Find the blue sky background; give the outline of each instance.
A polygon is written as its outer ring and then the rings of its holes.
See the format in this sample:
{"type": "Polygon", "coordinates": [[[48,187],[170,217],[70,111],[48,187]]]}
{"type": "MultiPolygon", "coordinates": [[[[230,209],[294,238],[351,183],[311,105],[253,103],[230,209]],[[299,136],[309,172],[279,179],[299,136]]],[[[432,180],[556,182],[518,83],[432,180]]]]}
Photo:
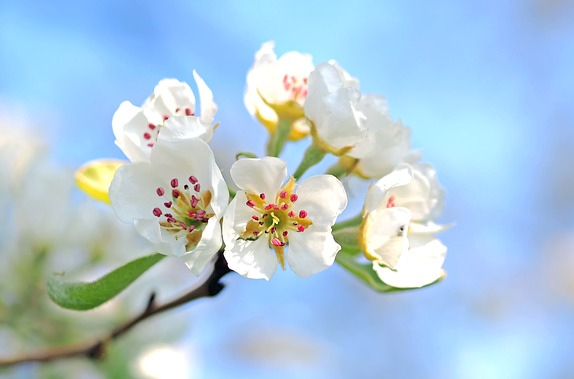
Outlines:
{"type": "MultiPolygon", "coordinates": [[[[275,39],[278,54],[292,50],[311,53],[316,63],[333,58],[361,81],[362,92],[384,94],[393,115],[412,128],[413,146],[422,150],[424,160],[434,164],[447,193],[443,223],[456,222],[456,227],[440,236],[449,249],[445,267],[449,275],[443,283],[423,290],[387,296],[370,291],[337,267],[303,280],[288,272],[277,274],[269,283],[229,276],[227,289],[217,299],[190,305],[183,310],[191,322],[183,344],[195,353],[198,372],[202,378],[255,377],[345,378],[354,375],[366,378],[562,378],[574,376],[571,354],[574,349],[574,187],[574,70],[574,2],[563,0],[469,1],[363,1],[359,2],[261,1],[228,2],[156,1],[41,2],[0,0],[0,99],[3,111],[28,118],[52,144],[55,160],[71,168],[98,157],[123,157],[114,144],[110,118],[124,99],[140,105],[161,78],[172,77],[192,83],[192,69],[196,69],[214,92],[220,124],[214,143],[221,164],[228,167],[236,151],[251,150],[262,154],[266,134],[242,106],[245,76],[261,43],[275,39]]],[[[303,145],[288,150],[297,153],[303,145]]]]}

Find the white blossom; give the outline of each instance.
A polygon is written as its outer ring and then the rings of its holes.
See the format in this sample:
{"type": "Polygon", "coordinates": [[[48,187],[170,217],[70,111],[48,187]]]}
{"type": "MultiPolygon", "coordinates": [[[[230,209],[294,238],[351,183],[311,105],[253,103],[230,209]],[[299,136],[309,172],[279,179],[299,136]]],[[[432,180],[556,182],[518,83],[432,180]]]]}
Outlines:
{"type": "Polygon", "coordinates": [[[433,282],[439,279],[443,273],[441,267],[447,249],[433,235],[445,228],[435,224],[434,220],[442,210],[443,202],[443,192],[438,182],[434,169],[429,165],[408,166],[404,165],[381,179],[367,192],[364,209],[364,217],[360,230],[359,242],[367,258],[373,261],[373,266],[381,279],[387,284],[398,287],[419,287],[433,282]]]}
{"type": "Polygon", "coordinates": [[[212,257],[217,253],[222,243],[220,221],[229,199],[228,190],[220,171],[215,162],[212,151],[204,141],[198,138],[166,140],[160,138],[151,153],[150,162],[139,162],[127,164],[119,168],[112,182],[109,193],[111,203],[119,218],[125,222],[133,222],[137,231],[152,244],[159,253],[182,257],[194,274],[199,275],[212,257]]]}
{"type": "Polygon", "coordinates": [[[330,175],[319,175],[304,180],[295,188],[296,182],[292,177],[284,184],[287,177],[287,170],[285,162],[277,158],[268,157],[260,159],[241,159],[231,167],[231,176],[240,189],[226,211],[223,223],[223,236],[226,247],[224,254],[230,268],[244,276],[255,279],[263,278],[267,280],[274,274],[279,263],[285,268],[285,247],[288,246],[287,261],[292,270],[299,276],[306,277],[331,266],[340,247],[335,241],[331,233],[331,228],[337,217],[346,208],[347,198],[344,188],[339,180],[330,175]]]}
{"type": "Polygon", "coordinates": [[[256,54],[254,63],[247,75],[245,95],[244,100],[246,107],[251,114],[259,119],[270,131],[274,131],[278,121],[278,116],[276,111],[273,107],[279,106],[291,108],[293,113],[300,113],[299,119],[294,122],[290,137],[296,139],[309,134],[309,125],[303,117],[303,107],[307,94],[308,76],[314,68],[311,55],[293,51],[287,52],[278,58],[274,51],[274,41],[265,42],[256,54]]]}
{"type": "Polygon", "coordinates": [[[173,129],[173,134],[190,138],[199,137],[209,143],[213,133],[213,122],[217,107],[213,100],[212,92],[199,75],[194,70],[193,74],[197,85],[200,98],[200,115],[196,116],[196,104],[195,95],[187,83],[172,79],[162,79],[155,88],[153,93],[145,102],[142,107],[135,106],[129,101],[122,102],[113,117],[112,124],[116,144],[131,162],[149,161],[150,152],[157,140],[161,130],[166,129],[173,129]]]}

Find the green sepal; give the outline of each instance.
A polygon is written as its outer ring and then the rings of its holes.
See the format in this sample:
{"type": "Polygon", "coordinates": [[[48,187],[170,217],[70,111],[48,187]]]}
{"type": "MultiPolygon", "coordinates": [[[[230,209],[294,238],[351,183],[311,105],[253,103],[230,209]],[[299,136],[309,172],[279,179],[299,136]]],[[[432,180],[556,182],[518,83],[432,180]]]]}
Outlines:
{"type": "Polygon", "coordinates": [[[47,286],[48,294],[52,301],[64,308],[75,310],[87,310],[92,309],[108,301],[117,295],[146,271],[166,256],[155,252],[154,254],[136,259],[118,268],[93,282],[67,282],[62,280],[63,274],[55,274],[47,278],[47,286]]]}
{"type": "Polygon", "coordinates": [[[250,152],[240,152],[236,154],[235,159],[238,160],[243,157],[248,158],[257,158],[259,157],[255,154],[250,152]]]}

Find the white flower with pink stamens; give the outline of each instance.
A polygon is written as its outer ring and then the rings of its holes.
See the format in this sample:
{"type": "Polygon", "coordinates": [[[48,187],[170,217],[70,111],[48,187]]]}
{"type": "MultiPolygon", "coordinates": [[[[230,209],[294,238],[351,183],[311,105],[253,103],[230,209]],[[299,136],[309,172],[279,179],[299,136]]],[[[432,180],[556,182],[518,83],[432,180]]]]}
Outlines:
{"type": "Polygon", "coordinates": [[[225,212],[223,223],[224,254],[230,268],[247,278],[268,280],[276,270],[279,263],[285,269],[285,247],[288,246],[287,261],[297,276],[305,277],[323,270],[332,265],[340,247],[333,238],[331,228],[337,217],[346,207],[347,197],[341,182],[332,175],[318,175],[304,180],[296,187],[295,179],[291,178],[284,184],[287,177],[286,162],[272,156],[260,159],[240,159],[231,168],[231,175],[239,190],[225,212]]]}
{"type": "Polygon", "coordinates": [[[270,41],[263,44],[255,56],[255,62],[248,73],[244,98],[245,105],[250,113],[255,116],[268,128],[273,131],[278,121],[278,116],[275,110],[268,105],[290,106],[296,114],[297,107],[302,119],[294,123],[290,137],[294,139],[302,137],[309,133],[309,124],[302,118],[304,115],[302,110],[307,94],[307,83],[309,74],[314,68],[311,55],[292,51],[286,53],[278,58],[274,51],[274,42],[270,41]]]}
{"type": "Polygon", "coordinates": [[[378,181],[368,190],[364,207],[364,217],[359,234],[359,243],[366,257],[373,261],[373,267],[383,282],[392,286],[404,288],[420,287],[438,280],[443,274],[442,265],[446,252],[446,247],[434,237],[435,233],[442,231],[446,227],[437,225],[433,222],[442,210],[443,192],[438,182],[434,169],[429,165],[419,165],[413,166],[404,165],[378,181]]]}
{"type": "Polygon", "coordinates": [[[222,243],[220,221],[229,199],[227,186],[216,163],[210,147],[202,140],[198,138],[167,140],[160,138],[151,151],[150,162],[138,162],[124,165],[117,170],[109,191],[112,206],[120,219],[125,222],[133,222],[137,231],[152,244],[159,253],[182,257],[187,265],[195,275],[199,275],[209,261],[221,247],[222,243]]]}
{"type": "Polygon", "coordinates": [[[305,114],[313,123],[314,128],[313,132],[315,143],[327,151],[340,155],[350,149],[365,138],[367,129],[364,115],[360,110],[358,105],[361,98],[358,81],[352,77],[344,70],[334,62],[318,64],[315,69],[309,76],[307,97],[304,107],[305,114]]]}
{"type": "Polygon", "coordinates": [[[161,80],[155,88],[153,94],[147,99],[142,107],[137,107],[127,100],[120,104],[112,119],[112,125],[117,145],[132,162],[143,161],[149,161],[149,156],[151,149],[157,141],[160,130],[167,129],[173,129],[175,134],[190,138],[199,137],[208,142],[212,138],[214,117],[218,106],[214,103],[212,92],[199,75],[194,70],[193,74],[199,91],[201,115],[196,117],[195,111],[196,101],[193,92],[187,83],[172,79],[161,80]]]}

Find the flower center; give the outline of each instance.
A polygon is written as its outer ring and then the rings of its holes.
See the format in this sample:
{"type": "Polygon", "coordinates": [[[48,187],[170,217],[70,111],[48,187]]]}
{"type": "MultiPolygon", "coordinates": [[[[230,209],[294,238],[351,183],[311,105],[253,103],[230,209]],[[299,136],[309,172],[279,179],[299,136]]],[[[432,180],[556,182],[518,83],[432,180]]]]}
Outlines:
{"type": "MultiPolygon", "coordinates": [[[[163,122],[156,124],[150,122],[145,130],[142,135],[143,140],[147,147],[152,148],[157,140],[160,131],[165,121],[169,119],[170,115],[163,115],[162,118],[163,122]]],[[[189,108],[176,108],[174,114],[176,116],[196,116],[192,109],[188,107],[189,108]]]]}
{"type": "Polygon", "coordinates": [[[170,183],[171,191],[166,190],[162,187],[157,187],[156,192],[157,196],[161,199],[161,203],[151,211],[153,214],[160,219],[159,223],[162,228],[173,235],[175,239],[183,238],[187,238],[186,247],[188,251],[195,247],[200,240],[208,220],[215,214],[208,211],[212,195],[210,191],[205,191],[201,192],[201,185],[196,177],[192,175],[187,179],[189,182],[180,187],[180,180],[176,178],[171,179],[170,183]]]}
{"type": "Polygon", "coordinates": [[[283,78],[283,86],[284,90],[288,93],[291,99],[300,103],[304,101],[307,95],[307,83],[308,79],[307,77],[299,78],[295,76],[285,74],[283,78]]]}
{"type": "Polygon", "coordinates": [[[241,234],[241,238],[248,240],[256,240],[262,236],[266,235],[269,241],[269,245],[276,253],[283,269],[285,268],[284,255],[284,248],[288,243],[289,233],[295,232],[300,233],[304,232],[312,223],[308,216],[307,210],[300,210],[297,212],[293,209],[298,197],[294,192],[295,181],[292,177],[277,193],[274,198],[267,199],[267,194],[263,193],[259,194],[246,194],[247,200],[246,205],[253,209],[254,213],[246,226],[245,231],[241,234]]]}

